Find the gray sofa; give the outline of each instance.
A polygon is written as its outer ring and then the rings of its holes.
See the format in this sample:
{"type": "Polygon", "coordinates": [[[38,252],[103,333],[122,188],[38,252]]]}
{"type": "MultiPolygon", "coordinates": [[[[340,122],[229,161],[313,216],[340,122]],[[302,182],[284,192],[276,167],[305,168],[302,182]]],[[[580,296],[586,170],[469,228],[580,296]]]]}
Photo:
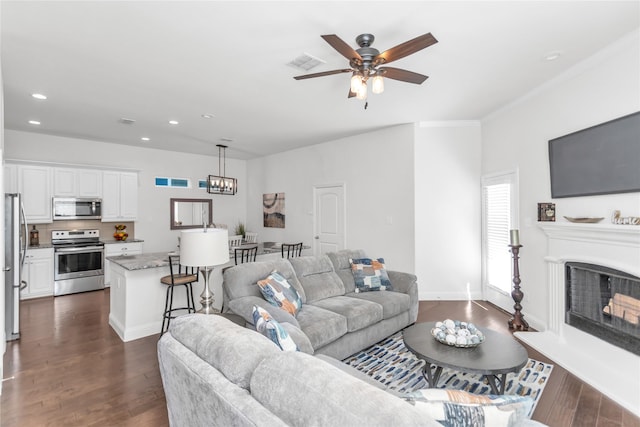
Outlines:
{"type": "MultiPolygon", "coordinates": [[[[315,426],[385,426],[442,426],[418,406],[414,406],[397,395],[383,390],[383,386],[350,366],[325,355],[312,356],[302,352],[284,352],[270,340],[257,332],[240,326],[221,316],[214,315],[190,314],[176,318],[171,324],[170,330],[162,336],[158,343],[159,364],[167,405],[169,422],[172,427],[245,426],[279,427],[290,426],[310,427],[315,426]]],[[[530,420],[526,420],[516,425],[536,426],[540,424],[530,420]]]]}
{"type": "Polygon", "coordinates": [[[344,250],[317,257],[312,256],[242,264],[228,269],[223,273],[224,310],[242,316],[248,324],[253,324],[252,310],[254,305],[262,307],[287,330],[301,351],[310,354],[323,354],[341,360],[372,345],[415,322],[418,314],[418,293],[415,275],[387,270],[393,291],[355,292],[355,284],[349,260],[367,257],[362,250],[344,250]],[[264,299],[256,283],[270,274],[273,270],[277,270],[300,294],[303,305],[295,317],[284,310],[271,304],[264,299]]]}
{"type": "Polygon", "coordinates": [[[227,426],[439,426],[407,402],[374,386],[358,371],[326,356],[313,356],[300,352],[283,352],[269,339],[250,329],[241,327],[220,316],[192,314],[182,316],[172,321],[170,331],[162,336],[158,344],[158,354],[170,425],[174,427],[227,426]],[[356,375],[350,375],[346,370],[351,370],[356,375]]]}

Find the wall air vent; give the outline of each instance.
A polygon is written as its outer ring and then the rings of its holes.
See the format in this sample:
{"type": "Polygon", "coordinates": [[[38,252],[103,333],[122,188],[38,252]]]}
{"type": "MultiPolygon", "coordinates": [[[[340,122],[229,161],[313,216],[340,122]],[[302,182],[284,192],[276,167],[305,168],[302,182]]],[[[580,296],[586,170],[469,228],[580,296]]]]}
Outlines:
{"type": "Polygon", "coordinates": [[[288,63],[287,65],[306,71],[308,71],[317,66],[327,62],[306,53],[304,53],[288,63]]]}
{"type": "Polygon", "coordinates": [[[137,120],[126,118],[120,118],[118,121],[119,123],[127,125],[131,125],[135,123],[136,121],[137,120]]]}

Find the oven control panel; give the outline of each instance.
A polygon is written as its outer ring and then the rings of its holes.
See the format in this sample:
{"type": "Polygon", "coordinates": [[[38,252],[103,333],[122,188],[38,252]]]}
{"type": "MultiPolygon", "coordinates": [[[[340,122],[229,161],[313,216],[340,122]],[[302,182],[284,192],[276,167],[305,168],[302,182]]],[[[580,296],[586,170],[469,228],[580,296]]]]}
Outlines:
{"type": "Polygon", "coordinates": [[[99,238],[99,230],[95,229],[90,229],[86,230],[52,230],[52,241],[63,239],[78,239],[95,238],[99,238]]]}

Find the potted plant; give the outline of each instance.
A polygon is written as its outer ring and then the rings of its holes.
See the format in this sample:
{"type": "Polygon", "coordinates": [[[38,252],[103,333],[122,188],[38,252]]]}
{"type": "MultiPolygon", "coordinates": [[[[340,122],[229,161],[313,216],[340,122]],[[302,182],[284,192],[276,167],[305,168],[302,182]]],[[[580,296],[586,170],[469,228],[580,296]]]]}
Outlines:
{"type": "Polygon", "coordinates": [[[243,239],[245,237],[245,233],[246,231],[245,226],[242,222],[238,222],[238,223],[235,228],[235,230],[234,230],[236,235],[242,235],[243,239]]]}

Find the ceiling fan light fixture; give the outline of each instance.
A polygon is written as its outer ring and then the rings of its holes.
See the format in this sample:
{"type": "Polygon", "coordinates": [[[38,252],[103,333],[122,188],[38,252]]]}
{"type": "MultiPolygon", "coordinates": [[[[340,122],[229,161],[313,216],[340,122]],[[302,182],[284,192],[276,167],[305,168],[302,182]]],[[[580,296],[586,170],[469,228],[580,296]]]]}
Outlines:
{"type": "Polygon", "coordinates": [[[367,97],[367,86],[366,81],[362,80],[361,79],[361,84],[359,88],[355,91],[356,95],[356,98],[360,100],[365,100],[367,97]]]}
{"type": "Polygon", "coordinates": [[[357,93],[359,89],[363,84],[362,75],[362,73],[358,71],[354,71],[352,77],[351,76],[350,87],[352,92],[357,93]]]}
{"type": "Polygon", "coordinates": [[[380,94],[384,92],[384,83],[383,76],[379,74],[377,74],[373,77],[372,82],[372,93],[376,94],[380,94]]]}

